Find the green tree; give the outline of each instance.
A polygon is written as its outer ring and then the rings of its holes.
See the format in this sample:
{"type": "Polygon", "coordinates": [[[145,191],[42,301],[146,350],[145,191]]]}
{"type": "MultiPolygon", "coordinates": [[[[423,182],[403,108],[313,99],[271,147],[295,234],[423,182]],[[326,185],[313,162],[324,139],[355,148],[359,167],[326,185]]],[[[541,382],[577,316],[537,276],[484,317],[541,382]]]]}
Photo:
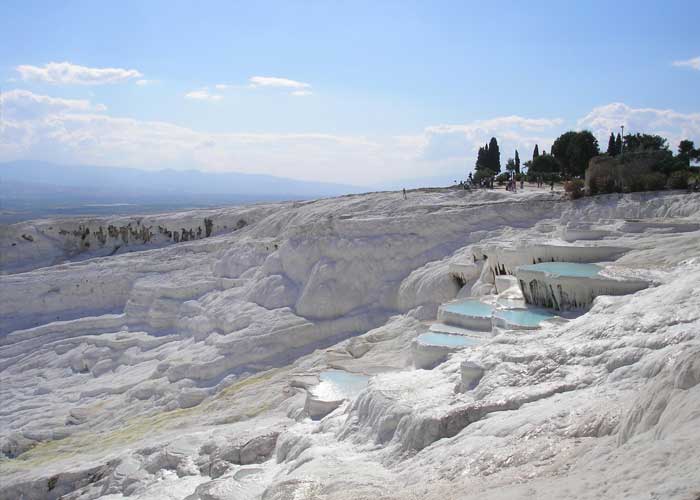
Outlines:
{"type": "Polygon", "coordinates": [[[538,175],[543,174],[558,174],[560,171],[560,165],[556,159],[551,155],[542,154],[536,157],[530,162],[528,172],[530,175],[534,174],[538,175]]]}
{"type": "Polygon", "coordinates": [[[473,177],[473,181],[478,184],[483,180],[489,180],[494,177],[496,173],[487,168],[484,168],[477,170],[473,177]]]}
{"type": "Polygon", "coordinates": [[[616,137],[615,143],[615,147],[616,155],[618,155],[622,153],[622,139],[620,133],[618,133],[616,137]]]}
{"type": "Polygon", "coordinates": [[[609,139],[607,150],[607,154],[610,156],[615,156],[619,153],[618,152],[616,148],[616,143],[614,134],[611,132],[609,139]]]}
{"type": "Polygon", "coordinates": [[[480,147],[478,152],[477,159],[475,167],[475,170],[479,170],[488,169],[489,165],[488,162],[488,145],[483,146],[485,147],[480,147]]]}
{"type": "Polygon", "coordinates": [[[689,140],[682,140],[679,144],[678,149],[678,153],[677,158],[685,164],[685,165],[690,166],[690,162],[694,155],[695,151],[694,142],[689,140]]]}
{"type": "Polygon", "coordinates": [[[500,155],[500,151],[496,137],[492,137],[488,145],[488,161],[489,169],[497,173],[501,171],[500,155]]]}
{"type": "Polygon", "coordinates": [[[599,154],[599,148],[597,140],[590,131],[585,130],[580,132],[570,131],[563,134],[557,138],[552,146],[551,153],[560,164],[564,175],[579,176],[583,176],[591,158],[599,154]]]}
{"type": "Polygon", "coordinates": [[[506,163],[506,169],[509,173],[513,174],[511,173],[517,172],[516,169],[516,164],[514,159],[509,157],[506,163]]]}
{"type": "Polygon", "coordinates": [[[515,151],[515,160],[514,158],[515,164],[515,170],[518,175],[520,172],[520,158],[517,149],[515,151]]]}
{"type": "Polygon", "coordinates": [[[687,171],[689,168],[689,159],[683,155],[678,155],[674,157],[670,151],[664,151],[662,159],[657,163],[651,167],[653,171],[663,173],[666,177],[677,171],[687,171]]]}
{"type": "Polygon", "coordinates": [[[657,151],[668,150],[667,140],[659,135],[636,133],[638,134],[629,134],[624,136],[624,152],[657,151]]]}
{"type": "Polygon", "coordinates": [[[536,144],[534,148],[533,154],[532,156],[533,160],[538,157],[540,156],[538,145],[536,144]]]}
{"type": "Polygon", "coordinates": [[[690,159],[696,162],[700,162],[700,148],[696,148],[690,155],[690,159]]]}
{"type": "Polygon", "coordinates": [[[681,154],[690,155],[695,150],[694,146],[694,142],[690,140],[682,140],[679,144],[678,149],[678,153],[681,154]]]}

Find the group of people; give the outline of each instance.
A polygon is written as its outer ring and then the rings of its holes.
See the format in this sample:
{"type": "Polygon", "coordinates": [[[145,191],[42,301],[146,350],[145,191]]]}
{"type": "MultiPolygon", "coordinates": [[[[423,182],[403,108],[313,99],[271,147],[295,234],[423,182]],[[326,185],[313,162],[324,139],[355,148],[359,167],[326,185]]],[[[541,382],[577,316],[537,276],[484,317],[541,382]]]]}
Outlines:
{"type": "MultiPolygon", "coordinates": [[[[517,192],[517,181],[514,176],[510,179],[509,179],[506,185],[506,190],[513,192],[517,192]]],[[[521,176],[520,183],[520,189],[523,190],[524,188],[524,180],[521,176]]]]}
{"type": "MultiPolygon", "coordinates": [[[[544,187],[545,181],[544,183],[544,178],[541,176],[537,176],[536,179],[536,183],[538,188],[540,188],[544,187]]],[[[549,182],[550,188],[550,190],[554,191],[554,186],[555,182],[553,177],[549,182]]]]}
{"type": "Polygon", "coordinates": [[[459,186],[466,190],[474,188],[488,188],[492,189],[494,181],[493,177],[480,179],[478,182],[475,182],[473,178],[472,173],[469,173],[467,181],[461,181],[459,186]]]}

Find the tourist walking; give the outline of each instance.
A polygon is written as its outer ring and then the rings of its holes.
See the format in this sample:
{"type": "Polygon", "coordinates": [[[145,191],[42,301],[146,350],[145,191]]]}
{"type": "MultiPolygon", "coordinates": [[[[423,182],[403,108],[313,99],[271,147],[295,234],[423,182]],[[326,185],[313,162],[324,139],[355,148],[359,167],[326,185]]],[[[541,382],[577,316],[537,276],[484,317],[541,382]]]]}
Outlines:
{"type": "Polygon", "coordinates": [[[403,199],[406,200],[407,198],[406,190],[407,189],[403,188],[403,199]]]}

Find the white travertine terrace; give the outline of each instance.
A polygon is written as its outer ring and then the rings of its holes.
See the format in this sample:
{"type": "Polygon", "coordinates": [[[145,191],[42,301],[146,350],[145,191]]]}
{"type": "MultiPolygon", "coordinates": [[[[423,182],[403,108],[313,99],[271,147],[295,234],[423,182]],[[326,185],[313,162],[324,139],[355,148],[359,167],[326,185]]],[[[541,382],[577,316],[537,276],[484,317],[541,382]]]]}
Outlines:
{"type": "Polygon", "coordinates": [[[481,250],[488,256],[487,263],[494,275],[514,275],[517,267],[524,265],[546,262],[557,262],[590,263],[615,260],[628,250],[623,247],[598,244],[584,244],[570,245],[547,243],[526,243],[521,246],[512,247],[498,246],[486,246],[481,250]]]}
{"type": "Polygon", "coordinates": [[[424,190],[408,193],[375,193],[306,202],[236,207],[135,218],[31,221],[2,228],[0,292],[0,499],[128,500],[324,499],[569,498],[694,498],[697,494],[698,419],[700,404],[700,195],[674,192],[603,196],[570,202],[550,194],[424,190]],[[488,259],[518,274],[517,266],[533,264],[533,247],[551,253],[570,246],[627,250],[585,257],[604,266],[603,277],[646,281],[653,286],[625,295],[576,296],[572,302],[588,306],[563,320],[543,321],[535,331],[499,321],[499,310],[524,310],[523,296],[509,273],[495,276],[488,259]],[[413,342],[425,332],[460,335],[465,328],[435,322],[442,304],[473,297],[497,308],[481,343],[449,351],[431,370],[414,368],[413,342]],[[318,401],[343,401],[330,410],[313,408],[307,397],[327,369],[370,376],[367,388],[338,400],[320,392],[318,401]],[[104,230],[130,226],[137,235],[143,225],[155,227],[158,236],[121,245],[123,230],[104,230]],[[192,230],[195,239],[176,242],[157,226],[192,230]],[[211,236],[196,238],[205,217],[213,222],[211,236]]]}
{"type": "Polygon", "coordinates": [[[515,274],[520,284],[521,289],[527,303],[559,310],[581,309],[590,307],[596,297],[603,295],[624,295],[631,294],[648,287],[650,283],[646,280],[621,276],[606,276],[598,273],[590,276],[574,276],[537,268],[545,264],[516,267],[515,274]]]}

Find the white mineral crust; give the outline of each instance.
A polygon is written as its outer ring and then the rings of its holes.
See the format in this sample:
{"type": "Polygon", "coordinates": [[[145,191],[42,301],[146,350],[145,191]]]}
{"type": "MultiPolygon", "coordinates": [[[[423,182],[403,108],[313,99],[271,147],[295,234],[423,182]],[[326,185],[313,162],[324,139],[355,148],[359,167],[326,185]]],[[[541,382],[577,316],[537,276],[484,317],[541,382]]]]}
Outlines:
{"type": "MultiPolygon", "coordinates": [[[[0,454],[1,499],[138,499],[239,500],[523,498],[696,498],[700,492],[698,451],[700,442],[700,195],[675,192],[601,196],[569,202],[551,194],[425,190],[408,193],[376,193],[319,200],[124,218],[38,220],[3,227],[0,233],[0,454]],[[477,296],[498,306],[523,300],[513,285],[513,268],[538,258],[566,259],[572,246],[602,247],[585,253],[577,262],[606,261],[606,273],[649,282],[649,288],[625,295],[596,297],[590,307],[531,331],[494,328],[480,344],[456,350],[432,370],[414,369],[411,344],[436,321],[439,306],[458,297],[477,296]],[[367,374],[370,382],[357,396],[336,398],[333,387],[317,386],[320,372],[331,369],[367,374]],[[308,393],[333,404],[321,408],[307,402],[308,393]],[[188,235],[175,243],[173,231],[188,235]]],[[[451,334],[460,328],[442,325],[451,334]]]]}

